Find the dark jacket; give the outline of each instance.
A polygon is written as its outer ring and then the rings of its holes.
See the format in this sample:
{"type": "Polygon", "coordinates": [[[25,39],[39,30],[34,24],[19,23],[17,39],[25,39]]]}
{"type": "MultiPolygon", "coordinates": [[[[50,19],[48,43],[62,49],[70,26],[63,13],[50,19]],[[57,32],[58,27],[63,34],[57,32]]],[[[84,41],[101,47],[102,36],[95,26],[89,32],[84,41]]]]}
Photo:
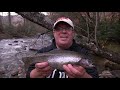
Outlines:
{"type": "MultiPolygon", "coordinates": [[[[89,50],[85,49],[87,48],[82,47],[78,44],[74,41],[76,40],[73,40],[73,43],[71,47],[65,50],[75,51],[76,52],[82,53],[88,57],[86,58],[93,59],[90,57],[92,57],[90,53],[89,54],[89,50]]],[[[67,78],[68,77],[65,73],[64,71],[61,71],[57,69],[55,69],[52,73],[52,74],[45,78],[67,78]]],[[[51,45],[43,48],[37,51],[39,52],[36,53],[41,53],[48,52],[52,50],[57,48],[55,44],[55,40],[53,38],[53,41],[51,45]]],[[[85,68],[87,73],[89,74],[94,78],[98,78],[99,77],[98,74],[96,67],[92,67],[94,68],[85,68]]],[[[30,78],[30,72],[35,68],[35,64],[31,64],[33,65],[30,65],[26,74],[26,78],[30,78]]]]}

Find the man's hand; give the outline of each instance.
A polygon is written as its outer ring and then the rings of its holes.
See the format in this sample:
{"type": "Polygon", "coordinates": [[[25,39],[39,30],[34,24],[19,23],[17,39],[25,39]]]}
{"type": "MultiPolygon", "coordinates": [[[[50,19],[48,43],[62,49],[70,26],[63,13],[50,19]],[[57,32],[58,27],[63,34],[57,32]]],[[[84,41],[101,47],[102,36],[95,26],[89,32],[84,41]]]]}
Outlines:
{"type": "Polygon", "coordinates": [[[52,71],[52,69],[49,65],[48,62],[44,62],[40,63],[36,63],[35,65],[35,69],[32,70],[30,74],[30,77],[33,78],[44,78],[50,75],[52,71]]]}
{"type": "Polygon", "coordinates": [[[70,64],[66,65],[63,65],[63,67],[65,71],[69,78],[92,78],[86,71],[82,66],[74,66],[76,65],[73,66],[70,64]]]}

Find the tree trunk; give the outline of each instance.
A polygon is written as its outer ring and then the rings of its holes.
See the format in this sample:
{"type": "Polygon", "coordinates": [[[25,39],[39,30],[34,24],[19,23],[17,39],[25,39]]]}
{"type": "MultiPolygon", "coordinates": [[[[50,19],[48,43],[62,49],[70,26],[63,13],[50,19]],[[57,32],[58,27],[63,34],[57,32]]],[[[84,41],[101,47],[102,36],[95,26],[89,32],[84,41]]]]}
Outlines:
{"type": "Polygon", "coordinates": [[[43,27],[49,29],[47,30],[52,30],[53,22],[52,20],[47,17],[43,14],[38,12],[15,12],[17,13],[23,17],[37,24],[42,26],[43,27]]]}
{"type": "MultiPolygon", "coordinates": [[[[23,17],[29,20],[42,26],[50,30],[52,30],[53,22],[53,21],[44,15],[40,13],[36,12],[15,12],[21,15],[23,17]]],[[[89,43],[80,43],[81,45],[89,49],[95,53],[96,54],[102,57],[114,62],[120,64],[120,54],[118,53],[117,53],[110,51],[100,48],[98,48],[93,44],[89,44],[91,43],[87,44],[89,43]]]]}
{"type": "Polygon", "coordinates": [[[0,33],[3,33],[3,27],[2,20],[2,16],[0,16],[0,33]]]}
{"type": "Polygon", "coordinates": [[[98,16],[99,12],[96,12],[96,16],[95,29],[95,43],[97,46],[98,48],[97,36],[98,23],[98,16]]]}
{"type": "Polygon", "coordinates": [[[11,21],[11,14],[12,13],[8,12],[8,16],[9,26],[10,28],[12,26],[11,21]]]}
{"type": "Polygon", "coordinates": [[[90,36],[89,27],[89,21],[87,15],[86,16],[86,21],[87,29],[88,37],[87,35],[88,39],[87,42],[91,41],[90,40],[90,36]]]}
{"type": "Polygon", "coordinates": [[[91,43],[87,44],[89,43],[78,43],[81,45],[92,51],[93,53],[97,55],[107,59],[113,62],[120,64],[120,53],[118,53],[108,50],[104,48],[99,47],[98,49],[97,46],[95,44],[91,43]]]}

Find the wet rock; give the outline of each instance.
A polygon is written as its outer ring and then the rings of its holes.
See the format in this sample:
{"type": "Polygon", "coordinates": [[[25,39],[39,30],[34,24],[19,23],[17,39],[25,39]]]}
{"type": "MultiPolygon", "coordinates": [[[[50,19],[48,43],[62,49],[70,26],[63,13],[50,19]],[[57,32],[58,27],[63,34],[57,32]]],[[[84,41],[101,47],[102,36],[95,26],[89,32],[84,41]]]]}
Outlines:
{"type": "Polygon", "coordinates": [[[12,42],[17,43],[19,42],[16,40],[12,42]]]}
{"type": "Polygon", "coordinates": [[[111,61],[106,61],[105,64],[104,64],[106,69],[113,70],[120,70],[120,64],[115,63],[111,61]]]}
{"type": "Polygon", "coordinates": [[[1,65],[0,68],[0,78],[4,77],[5,71],[6,71],[4,67],[4,66],[1,65]]]}
{"type": "Polygon", "coordinates": [[[7,45],[11,45],[13,44],[9,44],[7,45]]]}
{"type": "Polygon", "coordinates": [[[4,70],[0,70],[0,75],[3,74],[5,74],[5,71],[4,70]]]}
{"type": "Polygon", "coordinates": [[[12,71],[11,74],[11,76],[18,76],[19,71],[17,69],[16,71],[12,71]]]}
{"type": "Polygon", "coordinates": [[[19,41],[23,43],[25,41],[19,41]]]}
{"type": "Polygon", "coordinates": [[[109,72],[113,73],[111,74],[114,75],[115,78],[120,78],[120,70],[113,70],[109,72]]]}
{"type": "Polygon", "coordinates": [[[99,75],[100,78],[116,78],[114,76],[110,71],[106,70],[104,71],[100,74],[99,75]]]}

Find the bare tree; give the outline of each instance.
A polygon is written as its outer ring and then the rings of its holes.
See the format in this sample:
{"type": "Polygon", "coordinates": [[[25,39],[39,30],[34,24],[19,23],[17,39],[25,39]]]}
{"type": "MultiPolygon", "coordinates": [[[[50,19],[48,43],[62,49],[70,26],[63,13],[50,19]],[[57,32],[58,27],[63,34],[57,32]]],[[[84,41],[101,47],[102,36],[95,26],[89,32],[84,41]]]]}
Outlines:
{"type": "Polygon", "coordinates": [[[37,24],[42,26],[43,27],[47,28],[48,30],[52,30],[53,21],[47,17],[45,17],[45,15],[41,13],[37,12],[15,12],[27,19],[35,23],[37,23],[37,24]]]}
{"type": "Polygon", "coordinates": [[[87,35],[88,39],[87,42],[91,41],[90,40],[90,36],[89,27],[89,20],[86,14],[86,21],[87,29],[88,37],[87,35]]]}
{"type": "MultiPolygon", "coordinates": [[[[105,58],[114,62],[120,64],[120,53],[118,53],[105,49],[101,48],[97,48],[96,45],[91,44],[93,45],[89,44],[91,43],[86,43],[80,42],[79,44],[91,50],[93,53],[105,58]]],[[[53,21],[52,20],[48,18],[46,20],[46,16],[36,12],[16,12],[19,14],[23,17],[32,21],[48,29],[52,30],[53,21]]]]}
{"type": "Polygon", "coordinates": [[[11,27],[12,26],[11,21],[11,14],[12,13],[8,12],[8,16],[9,26],[11,27]]]}
{"type": "Polygon", "coordinates": [[[3,33],[3,27],[2,20],[2,16],[0,16],[0,33],[3,33]]]}
{"type": "Polygon", "coordinates": [[[95,29],[95,36],[94,34],[95,38],[95,43],[97,46],[98,47],[97,37],[97,33],[98,23],[98,18],[99,12],[96,12],[96,16],[95,29]]]}

